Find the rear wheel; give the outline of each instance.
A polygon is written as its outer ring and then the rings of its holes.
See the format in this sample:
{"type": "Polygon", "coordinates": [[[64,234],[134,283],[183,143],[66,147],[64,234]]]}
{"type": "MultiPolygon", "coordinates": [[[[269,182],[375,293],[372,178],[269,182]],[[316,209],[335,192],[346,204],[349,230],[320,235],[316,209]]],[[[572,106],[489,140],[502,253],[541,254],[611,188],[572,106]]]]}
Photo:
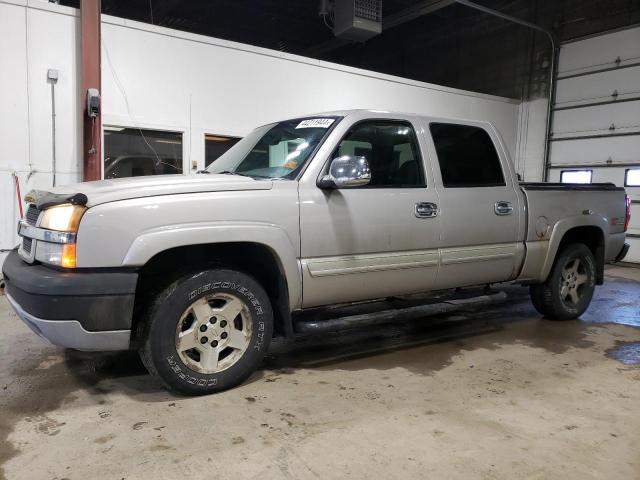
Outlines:
{"type": "Polygon", "coordinates": [[[200,272],[183,278],[166,288],[154,303],[147,319],[144,345],[139,352],[143,362],[151,374],[159,378],[168,388],[189,394],[202,394],[218,392],[239,385],[257,368],[268,348],[273,330],[273,317],[270,302],[264,289],[251,277],[243,273],[232,270],[219,269],[200,272]]]}
{"type": "Polygon", "coordinates": [[[595,289],[596,267],[594,255],[586,245],[575,243],[567,246],[558,256],[547,280],[543,284],[530,285],[530,294],[533,304],[537,311],[549,319],[558,320],[566,320],[578,318],[586,310],[590,303],[595,289]]]}

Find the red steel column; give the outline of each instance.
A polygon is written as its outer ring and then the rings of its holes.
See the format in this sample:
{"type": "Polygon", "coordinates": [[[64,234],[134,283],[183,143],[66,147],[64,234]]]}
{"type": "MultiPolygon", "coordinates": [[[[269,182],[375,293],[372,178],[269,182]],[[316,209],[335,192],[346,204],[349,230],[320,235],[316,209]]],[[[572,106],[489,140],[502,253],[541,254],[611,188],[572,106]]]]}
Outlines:
{"type": "Polygon", "coordinates": [[[101,92],[101,30],[100,26],[101,0],[80,0],[81,37],[81,90],[80,95],[83,123],[83,181],[100,180],[102,175],[101,114],[91,119],[87,114],[87,92],[88,88],[94,88],[101,92]]]}

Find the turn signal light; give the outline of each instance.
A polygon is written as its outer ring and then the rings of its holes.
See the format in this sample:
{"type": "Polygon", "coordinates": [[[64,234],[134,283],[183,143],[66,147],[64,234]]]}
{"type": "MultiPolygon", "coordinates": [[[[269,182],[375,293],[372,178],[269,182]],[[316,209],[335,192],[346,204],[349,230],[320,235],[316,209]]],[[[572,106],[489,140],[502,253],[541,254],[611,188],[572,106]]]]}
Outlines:
{"type": "Polygon", "coordinates": [[[63,244],[61,260],[61,266],[67,268],[76,268],[76,243],[63,244]]]}

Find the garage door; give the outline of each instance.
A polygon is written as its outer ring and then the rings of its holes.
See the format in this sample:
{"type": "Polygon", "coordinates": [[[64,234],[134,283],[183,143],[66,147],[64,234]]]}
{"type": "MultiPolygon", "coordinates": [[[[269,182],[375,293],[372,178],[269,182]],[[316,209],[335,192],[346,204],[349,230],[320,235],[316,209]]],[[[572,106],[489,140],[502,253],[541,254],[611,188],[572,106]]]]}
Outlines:
{"type": "Polygon", "coordinates": [[[625,187],[632,200],[632,219],[628,235],[631,246],[627,261],[640,264],[640,26],[563,44],[559,59],[556,103],[553,113],[553,129],[551,144],[549,181],[611,182],[625,187]]]}

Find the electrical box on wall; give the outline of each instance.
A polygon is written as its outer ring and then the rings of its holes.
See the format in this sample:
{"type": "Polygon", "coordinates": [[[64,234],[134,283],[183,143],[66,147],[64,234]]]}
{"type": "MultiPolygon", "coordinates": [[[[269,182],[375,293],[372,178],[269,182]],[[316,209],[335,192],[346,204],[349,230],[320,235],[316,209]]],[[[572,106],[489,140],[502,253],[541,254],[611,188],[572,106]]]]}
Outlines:
{"type": "Polygon", "coordinates": [[[334,7],[334,33],[337,37],[349,40],[358,41],[364,41],[381,33],[382,29],[382,0],[336,0],[334,7]]]}
{"type": "Polygon", "coordinates": [[[86,112],[89,117],[94,118],[100,114],[100,95],[98,90],[94,88],[89,88],[87,91],[87,103],[86,112]]]}

